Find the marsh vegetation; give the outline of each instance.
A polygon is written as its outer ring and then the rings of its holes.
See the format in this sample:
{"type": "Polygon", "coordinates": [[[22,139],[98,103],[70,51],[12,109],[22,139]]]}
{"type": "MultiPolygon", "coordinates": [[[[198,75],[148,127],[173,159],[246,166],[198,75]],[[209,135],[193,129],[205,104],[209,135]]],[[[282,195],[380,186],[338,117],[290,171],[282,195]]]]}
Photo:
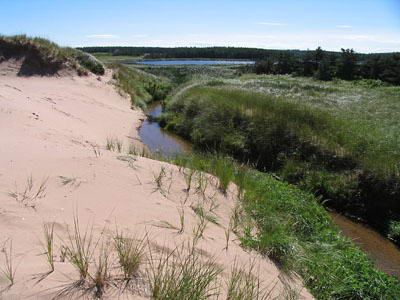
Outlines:
{"type": "Polygon", "coordinates": [[[327,83],[310,79],[287,76],[266,76],[246,75],[234,80],[212,80],[199,82],[170,98],[166,112],[160,120],[160,124],[168,130],[172,130],[192,142],[197,149],[225,153],[243,162],[250,162],[257,170],[273,172],[283,179],[296,184],[303,189],[315,193],[325,205],[347,214],[357,217],[373,225],[395,241],[399,239],[397,235],[400,209],[396,199],[399,199],[399,169],[400,153],[398,132],[400,104],[398,96],[400,92],[398,87],[372,86],[364,81],[354,82],[339,81],[327,83]]]}

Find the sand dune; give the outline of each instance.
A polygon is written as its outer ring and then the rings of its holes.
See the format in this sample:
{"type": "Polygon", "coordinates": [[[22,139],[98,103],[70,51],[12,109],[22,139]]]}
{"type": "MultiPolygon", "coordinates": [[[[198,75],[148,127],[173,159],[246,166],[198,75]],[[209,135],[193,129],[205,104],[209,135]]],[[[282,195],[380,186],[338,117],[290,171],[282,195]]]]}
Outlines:
{"type": "MultiPolygon", "coordinates": [[[[142,110],[132,110],[128,99],[118,93],[113,85],[110,72],[99,78],[92,75],[83,77],[66,75],[55,77],[17,77],[12,62],[0,63],[0,247],[7,250],[12,240],[12,257],[15,269],[15,283],[9,287],[6,279],[0,275],[0,299],[51,299],[65,286],[79,279],[79,275],[69,262],[60,258],[60,245],[68,239],[68,228],[72,228],[74,216],[78,217],[81,226],[93,225],[95,238],[111,236],[116,226],[140,237],[147,234],[149,243],[156,249],[171,249],[193,241],[193,230],[199,222],[199,218],[191,207],[201,204],[205,207],[212,205],[216,207],[214,212],[219,224],[208,222],[204,234],[196,246],[204,258],[213,257],[223,270],[223,276],[227,276],[235,260],[240,265],[248,265],[252,260],[256,267],[254,271],[265,285],[275,286],[272,295],[279,295],[283,289],[280,272],[272,262],[253,253],[244,252],[233,233],[226,251],[225,229],[229,226],[230,215],[236,199],[233,185],[227,195],[222,195],[211,183],[206,192],[206,197],[192,191],[187,194],[184,176],[177,166],[137,156],[127,156],[128,149],[131,144],[137,149],[143,147],[138,137],[137,129],[144,117],[142,110]],[[41,243],[43,223],[55,223],[55,271],[42,278],[39,277],[49,270],[41,243]],[[117,139],[123,143],[122,152],[106,150],[107,138],[117,139]],[[181,206],[184,212],[184,231],[180,234],[165,224],[171,224],[178,227],[180,223],[178,210],[181,206]],[[161,188],[157,188],[155,179],[163,169],[166,175],[162,179],[161,188]]],[[[148,297],[145,284],[141,295],[126,292],[110,287],[104,295],[104,299],[144,299],[148,297]]],[[[301,298],[308,299],[313,297],[296,281],[291,285],[300,292],[301,298]]],[[[0,255],[0,268],[5,265],[4,251],[0,255]]],[[[118,272],[115,261],[112,272],[118,272]]],[[[223,289],[220,299],[225,299],[223,289]]],[[[216,181],[210,176],[210,182],[216,181]]],[[[68,295],[73,299],[79,297],[68,295]]]]}

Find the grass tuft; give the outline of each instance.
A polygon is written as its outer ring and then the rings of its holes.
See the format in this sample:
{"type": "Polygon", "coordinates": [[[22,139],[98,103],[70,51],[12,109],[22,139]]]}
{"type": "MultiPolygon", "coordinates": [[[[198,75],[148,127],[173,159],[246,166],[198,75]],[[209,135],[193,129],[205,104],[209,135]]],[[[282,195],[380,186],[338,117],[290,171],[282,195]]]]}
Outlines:
{"type": "Polygon", "coordinates": [[[53,222],[51,223],[44,223],[43,226],[43,230],[44,242],[42,242],[43,247],[45,251],[44,253],[46,256],[47,261],[50,267],[51,272],[55,271],[54,262],[54,256],[55,258],[54,249],[54,227],[55,223],[53,222]]]}
{"type": "Polygon", "coordinates": [[[220,268],[216,265],[215,261],[210,259],[205,261],[192,249],[188,251],[183,248],[177,248],[171,252],[164,253],[159,257],[151,257],[148,274],[150,289],[150,295],[152,299],[157,300],[171,299],[178,300],[188,300],[186,299],[201,300],[210,299],[216,297],[219,293],[218,276],[221,272],[220,268]]]}
{"type": "Polygon", "coordinates": [[[7,243],[8,241],[5,242],[1,250],[3,254],[5,263],[5,266],[0,268],[0,271],[9,282],[10,286],[14,285],[15,281],[15,277],[16,269],[13,262],[12,251],[13,253],[12,240],[9,240],[9,246],[7,249],[7,243]]]}
{"type": "Polygon", "coordinates": [[[117,230],[114,239],[114,246],[116,250],[118,258],[119,266],[123,273],[123,279],[128,283],[139,276],[139,270],[142,264],[144,264],[146,259],[145,242],[146,236],[140,239],[135,239],[133,236],[122,233],[117,230]]]}
{"type": "Polygon", "coordinates": [[[74,222],[73,233],[68,229],[68,240],[64,245],[66,253],[66,257],[71,264],[75,267],[79,274],[81,280],[87,280],[89,273],[89,268],[99,241],[95,242],[93,232],[93,227],[87,226],[84,232],[82,233],[80,228],[78,216],[74,216],[74,222]]]}

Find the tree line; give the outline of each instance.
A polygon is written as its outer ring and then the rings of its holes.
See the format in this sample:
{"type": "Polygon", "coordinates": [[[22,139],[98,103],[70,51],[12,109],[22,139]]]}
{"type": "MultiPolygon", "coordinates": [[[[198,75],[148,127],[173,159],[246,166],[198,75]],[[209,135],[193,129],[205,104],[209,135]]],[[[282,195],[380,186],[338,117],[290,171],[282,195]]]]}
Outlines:
{"type": "Polygon", "coordinates": [[[255,68],[255,72],[259,74],[290,74],[302,76],[312,76],[320,80],[328,81],[337,78],[346,80],[365,79],[369,79],[380,80],[391,84],[400,85],[400,53],[374,54],[358,54],[352,49],[343,49],[338,53],[326,52],[319,47],[314,51],[309,51],[303,56],[299,58],[294,56],[288,52],[282,52],[275,56],[271,56],[256,63],[255,68]]]}
{"type": "Polygon", "coordinates": [[[199,58],[222,59],[243,59],[256,61],[253,71],[260,74],[291,74],[301,76],[312,76],[320,80],[331,80],[334,78],[338,78],[346,80],[363,79],[371,79],[380,80],[387,83],[400,85],[400,52],[394,53],[385,53],[367,54],[357,53],[352,49],[341,49],[341,52],[325,51],[319,47],[315,50],[275,50],[255,48],[225,47],[206,47],[202,48],[194,47],[179,47],[175,48],[155,47],[84,47],[79,49],[89,53],[107,53],[114,56],[143,56],[148,59],[190,58],[194,59],[199,58]]]}

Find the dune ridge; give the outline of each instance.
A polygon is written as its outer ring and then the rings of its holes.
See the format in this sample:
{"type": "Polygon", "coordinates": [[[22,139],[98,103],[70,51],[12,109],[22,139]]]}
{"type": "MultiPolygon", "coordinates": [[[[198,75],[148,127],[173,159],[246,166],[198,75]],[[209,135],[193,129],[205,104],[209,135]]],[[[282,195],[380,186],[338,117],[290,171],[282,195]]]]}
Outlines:
{"type": "MultiPolygon", "coordinates": [[[[59,294],[63,287],[79,280],[79,275],[66,258],[62,259],[62,249],[73,229],[74,219],[78,219],[83,231],[86,226],[93,226],[94,240],[112,240],[115,228],[138,237],[147,236],[146,240],[157,254],[161,248],[168,252],[187,244],[193,244],[193,233],[201,220],[196,207],[214,205],[215,223],[207,221],[203,234],[198,239],[194,248],[204,259],[213,258],[222,271],[220,277],[222,286],[220,300],[226,296],[224,279],[228,278],[233,264],[248,266],[252,261],[255,266],[254,272],[266,286],[273,287],[270,297],[284,294],[286,279],[272,262],[254,253],[245,252],[232,232],[226,244],[225,228],[229,228],[230,216],[236,202],[235,186],[231,186],[226,196],[220,193],[213,183],[216,179],[207,174],[210,184],[202,195],[193,190],[186,191],[185,171],[173,165],[139,156],[126,154],[133,148],[140,152],[144,147],[139,138],[137,130],[145,117],[140,109],[131,109],[130,100],[115,89],[111,71],[100,77],[90,74],[84,77],[68,74],[49,77],[34,76],[26,77],[17,76],[19,60],[7,60],[0,63],[0,248],[0,267],[4,270],[6,254],[12,241],[12,257],[15,269],[15,279],[11,287],[4,276],[0,276],[0,299],[13,299],[94,298],[99,296],[95,291],[84,292],[78,289],[76,294],[59,294]],[[49,269],[43,249],[43,224],[54,224],[55,240],[54,272],[43,276],[49,269]],[[117,141],[122,149],[106,150],[109,141],[117,141]],[[182,223],[180,215],[184,215],[183,230],[177,230],[182,223]]],[[[123,291],[111,284],[101,295],[102,299],[145,299],[150,298],[148,284],[144,282],[140,292],[123,291]]],[[[313,299],[297,278],[289,284],[299,293],[301,299],[313,299]]],[[[114,255],[110,262],[113,276],[119,272],[114,255]]],[[[148,261],[141,268],[146,271],[148,261]]]]}

